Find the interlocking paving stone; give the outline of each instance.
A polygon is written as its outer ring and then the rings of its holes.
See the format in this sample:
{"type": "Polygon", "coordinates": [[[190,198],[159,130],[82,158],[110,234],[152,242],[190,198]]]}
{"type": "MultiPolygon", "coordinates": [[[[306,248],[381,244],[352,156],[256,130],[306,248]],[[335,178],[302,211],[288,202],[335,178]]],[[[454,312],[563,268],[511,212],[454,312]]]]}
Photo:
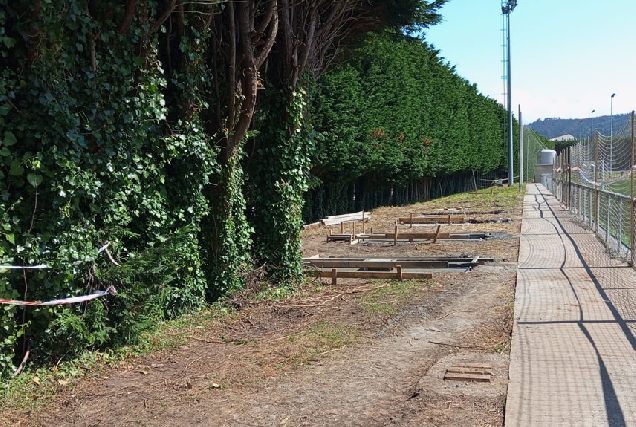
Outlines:
{"type": "Polygon", "coordinates": [[[636,293],[636,272],[621,261],[611,259],[600,240],[590,231],[580,226],[541,185],[527,185],[520,243],[515,306],[515,320],[511,349],[510,378],[505,418],[505,426],[636,426],[636,293]]]}

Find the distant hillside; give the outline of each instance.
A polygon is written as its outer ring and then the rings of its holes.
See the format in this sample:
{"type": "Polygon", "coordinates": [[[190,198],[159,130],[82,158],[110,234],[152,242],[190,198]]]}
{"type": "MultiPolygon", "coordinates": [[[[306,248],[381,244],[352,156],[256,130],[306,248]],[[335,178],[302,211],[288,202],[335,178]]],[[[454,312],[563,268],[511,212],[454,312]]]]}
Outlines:
{"type": "Polygon", "coordinates": [[[593,137],[594,129],[598,130],[602,135],[610,135],[610,121],[613,120],[613,127],[615,132],[626,124],[630,119],[631,113],[627,114],[614,114],[612,119],[610,115],[595,117],[570,119],[552,118],[540,119],[528,125],[527,126],[548,139],[558,137],[562,135],[569,134],[580,139],[588,137],[593,137]]]}

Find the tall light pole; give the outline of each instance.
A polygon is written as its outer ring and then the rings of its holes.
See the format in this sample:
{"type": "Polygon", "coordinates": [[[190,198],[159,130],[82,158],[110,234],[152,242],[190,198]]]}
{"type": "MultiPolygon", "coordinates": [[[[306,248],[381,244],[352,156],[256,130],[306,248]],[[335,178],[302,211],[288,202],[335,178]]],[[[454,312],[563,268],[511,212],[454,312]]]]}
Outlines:
{"type": "Polygon", "coordinates": [[[591,123],[592,137],[596,136],[595,135],[594,120],[594,118],[593,114],[595,113],[595,109],[594,108],[591,112],[591,123]]]}
{"type": "Polygon", "coordinates": [[[613,164],[613,98],[615,97],[615,93],[612,93],[611,97],[610,98],[610,157],[609,161],[610,177],[612,172],[613,164]]]}
{"type": "Polygon", "coordinates": [[[514,170],[513,147],[513,127],[511,101],[512,103],[511,94],[511,60],[510,56],[511,51],[510,42],[510,13],[513,11],[517,4],[517,0],[508,0],[505,2],[502,0],[502,13],[506,15],[507,39],[507,93],[508,115],[508,161],[509,165],[508,178],[508,185],[511,186],[514,184],[514,170]]]}

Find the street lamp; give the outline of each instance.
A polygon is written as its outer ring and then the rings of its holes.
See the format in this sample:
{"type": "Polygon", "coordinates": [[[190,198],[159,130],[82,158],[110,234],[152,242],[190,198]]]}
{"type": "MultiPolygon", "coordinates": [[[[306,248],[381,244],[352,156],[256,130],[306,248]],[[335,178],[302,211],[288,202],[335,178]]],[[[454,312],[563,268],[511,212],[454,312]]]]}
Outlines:
{"type": "Polygon", "coordinates": [[[612,171],[613,165],[613,98],[614,98],[616,94],[612,93],[610,100],[610,166],[610,176],[612,171]]]}
{"type": "Polygon", "coordinates": [[[513,129],[511,100],[511,60],[510,55],[511,51],[510,42],[510,14],[517,5],[517,0],[508,0],[505,2],[502,0],[502,13],[506,15],[507,25],[507,59],[508,57],[507,66],[507,92],[508,114],[508,152],[509,150],[508,157],[509,168],[508,175],[508,185],[511,186],[514,184],[514,171],[513,148],[513,129]]]}

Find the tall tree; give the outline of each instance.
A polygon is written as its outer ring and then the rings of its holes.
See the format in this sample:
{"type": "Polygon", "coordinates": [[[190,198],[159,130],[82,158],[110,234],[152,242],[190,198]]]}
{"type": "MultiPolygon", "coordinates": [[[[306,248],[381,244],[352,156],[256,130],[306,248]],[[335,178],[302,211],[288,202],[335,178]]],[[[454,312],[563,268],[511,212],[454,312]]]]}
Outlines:
{"type": "Polygon", "coordinates": [[[259,254],[283,279],[298,280],[301,276],[300,233],[302,226],[303,193],[307,190],[307,176],[313,144],[310,129],[307,124],[312,83],[337,60],[341,45],[366,31],[390,26],[422,29],[439,21],[440,17],[436,12],[446,1],[440,0],[431,3],[419,0],[396,2],[389,0],[376,0],[369,2],[358,0],[280,0],[278,12],[280,29],[276,43],[268,62],[268,79],[274,99],[269,101],[269,112],[281,111],[267,119],[266,134],[256,142],[258,158],[252,160],[251,185],[259,190],[254,190],[254,205],[259,207],[254,214],[254,222],[257,228],[257,249],[259,254]]]}

